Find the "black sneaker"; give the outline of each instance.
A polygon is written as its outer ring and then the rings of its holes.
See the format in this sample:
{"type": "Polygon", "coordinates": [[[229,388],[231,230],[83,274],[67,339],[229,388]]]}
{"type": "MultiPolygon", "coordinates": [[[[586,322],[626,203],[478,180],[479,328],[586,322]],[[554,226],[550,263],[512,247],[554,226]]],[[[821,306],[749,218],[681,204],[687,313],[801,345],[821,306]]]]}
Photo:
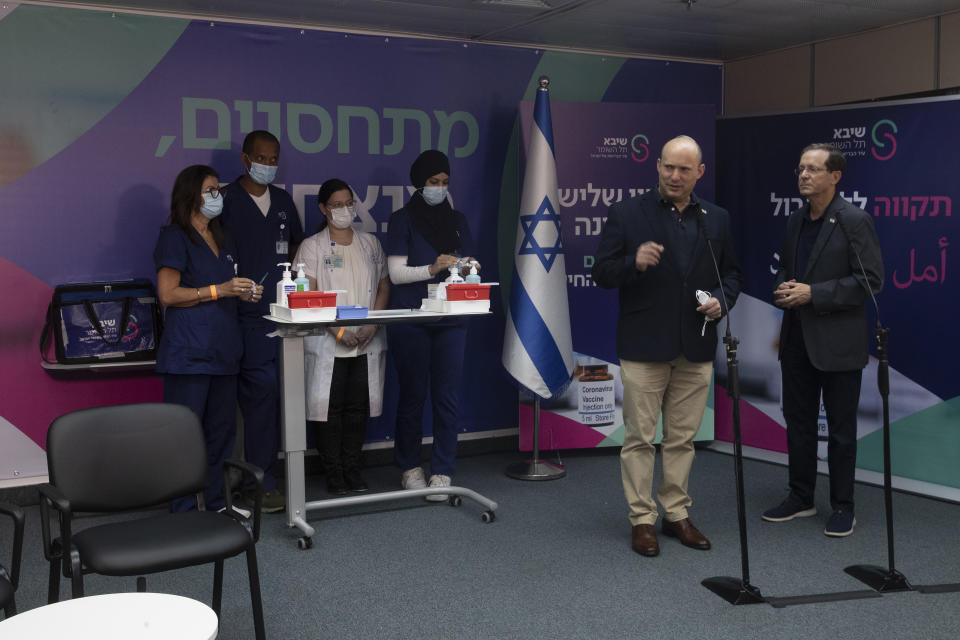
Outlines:
{"type": "Polygon", "coordinates": [[[346,469],[343,474],[343,478],[349,490],[355,492],[366,492],[369,488],[361,476],[359,469],[346,469]]]}
{"type": "Polygon", "coordinates": [[[773,522],[782,522],[791,520],[800,517],[808,517],[816,515],[816,508],[812,505],[800,505],[789,497],[776,507],[766,510],[762,515],[762,520],[773,522]]]}
{"type": "Polygon", "coordinates": [[[848,511],[838,510],[833,512],[824,530],[824,534],[831,537],[845,537],[852,534],[856,521],[853,513],[848,511]]]}
{"type": "Polygon", "coordinates": [[[342,473],[338,472],[331,472],[327,471],[326,478],[327,490],[328,494],[338,496],[348,494],[348,486],[342,473]]]}

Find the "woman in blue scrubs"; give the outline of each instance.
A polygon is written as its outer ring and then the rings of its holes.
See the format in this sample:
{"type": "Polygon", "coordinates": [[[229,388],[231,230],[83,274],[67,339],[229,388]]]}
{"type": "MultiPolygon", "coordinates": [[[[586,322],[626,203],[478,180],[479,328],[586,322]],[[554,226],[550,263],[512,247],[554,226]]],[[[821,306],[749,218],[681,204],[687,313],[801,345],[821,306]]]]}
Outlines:
{"type": "MultiPolygon", "coordinates": [[[[428,388],[432,399],[433,443],[429,482],[429,487],[449,487],[455,470],[457,435],[457,417],[467,328],[461,319],[453,318],[429,324],[392,324],[387,327],[388,341],[399,376],[399,390],[394,459],[402,471],[401,485],[405,489],[421,489],[428,487],[420,463],[423,412],[428,388]]],[[[465,216],[451,207],[447,199],[450,169],[448,157],[438,150],[429,150],[422,153],[411,166],[410,177],[416,190],[405,207],[393,213],[390,218],[386,246],[388,270],[391,282],[389,308],[419,308],[426,297],[428,283],[439,283],[449,276],[449,268],[462,259],[464,263],[472,261],[473,241],[465,216]]],[[[441,501],[448,499],[445,494],[428,495],[428,500],[441,501]]]]}
{"type": "MultiPolygon", "coordinates": [[[[165,309],[165,328],[158,350],[156,371],[164,377],[164,401],[186,405],[199,416],[203,427],[208,467],[204,501],[206,509],[219,509],[225,506],[222,464],[232,453],[236,431],[237,376],[242,351],[242,343],[237,311],[238,299],[256,303],[263,292],[251,279],[236,277],[236,262],[217,218],[224,204],[219,192],[219,176],[210,166],[194,165],[183,170],[177,177],[172,191],[170,224],[161,229],[154,253],[158,277],[158,296],[165,309]]],[[[172,504],[173,511],[186,511],[198,507],[194,498],[180,498],[172,504]]]]}

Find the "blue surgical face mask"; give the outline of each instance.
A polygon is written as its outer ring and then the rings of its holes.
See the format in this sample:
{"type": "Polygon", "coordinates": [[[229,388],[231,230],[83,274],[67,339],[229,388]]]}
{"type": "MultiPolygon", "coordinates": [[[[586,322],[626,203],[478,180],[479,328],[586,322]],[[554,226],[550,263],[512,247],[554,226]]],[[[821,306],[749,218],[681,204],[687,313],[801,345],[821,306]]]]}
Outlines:
{"type": "Polygon", "coordinates": [[[216,218],[222,212],[223,204],[223,198],[219,194],[215,197],[208,193],[202,194],[203,200],[203,204],[200,209],[201,212],[206,218],[211,219],[216,218]]]}
{"type": "Polygon", "coordinates": [[[444,186],[425,186],[422,190],[423,199],[425,200],[427,204],[434,206],[444,201],[447,197],[448,187],[444,186]]]}
{"type": "Polygon", "coordinates": [[[274,165],[265,165],[253,162],[251,162],[251,166],[248,172],[251,179],[255,182],[262,185],[267,185],[272,183],[276,176],[278,167],[274,165]]]}

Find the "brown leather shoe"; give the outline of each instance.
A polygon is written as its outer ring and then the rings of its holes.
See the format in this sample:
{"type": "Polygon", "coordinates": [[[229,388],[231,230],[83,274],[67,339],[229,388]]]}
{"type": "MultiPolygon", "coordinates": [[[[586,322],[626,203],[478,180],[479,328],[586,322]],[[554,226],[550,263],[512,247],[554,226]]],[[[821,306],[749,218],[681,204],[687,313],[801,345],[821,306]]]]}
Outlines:
{"type": "Polygon", "coordinates": [[[649,557],[657,556],[659,553],[659,546],[654,526],[647,524],[640,524],[632,526],[632,540],[631,544],[633,551],[641,555],[649,557]]]}
{"type": "Polygon", "coordinates": [[[689,518],[686,518],[675,522],[671,522],[664,519],[662,523],[662,531],[665,535],[678,538],[683,545],[700,550],[707,550],[711,548],[709,540],[700,532],[696,528],[692,523],[689,518]]]}

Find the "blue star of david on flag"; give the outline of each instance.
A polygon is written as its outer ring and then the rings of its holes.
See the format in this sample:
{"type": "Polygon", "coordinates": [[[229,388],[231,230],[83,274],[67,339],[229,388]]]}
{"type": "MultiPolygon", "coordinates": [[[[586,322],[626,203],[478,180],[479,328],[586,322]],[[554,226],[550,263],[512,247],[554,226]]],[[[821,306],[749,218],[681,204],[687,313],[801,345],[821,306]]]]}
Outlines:
{"type": "Polygon", "coordinates": [[[536,255],[544,266],[545,270],[549,272],[557,255],[563,254],[561,237],[560,218],[556,213],[550,203],[549,198],[545,196],[534,215],[520,215],[520,222],[524,235],[517,255],[536,255]],[[537,226],[542,223],[553,224],[556,230],[556,238],[553,246],[542,247],[535,236],[537,226]]]}
{"type": "Polygon", "coordinates": [[[570,381],[576,364],[571,337],[564,250],[562,240],[559,198],[548,92],[549,78],[543,77],[538,80],[539,85],[533,111],[533,123],[523,128],[528,137],[527,160],[516,226],[515,245],[516,249],[504,336],[502,361],[507,372],[525,389],[541,398],[550,398],[563,392],[570,381]]]}

